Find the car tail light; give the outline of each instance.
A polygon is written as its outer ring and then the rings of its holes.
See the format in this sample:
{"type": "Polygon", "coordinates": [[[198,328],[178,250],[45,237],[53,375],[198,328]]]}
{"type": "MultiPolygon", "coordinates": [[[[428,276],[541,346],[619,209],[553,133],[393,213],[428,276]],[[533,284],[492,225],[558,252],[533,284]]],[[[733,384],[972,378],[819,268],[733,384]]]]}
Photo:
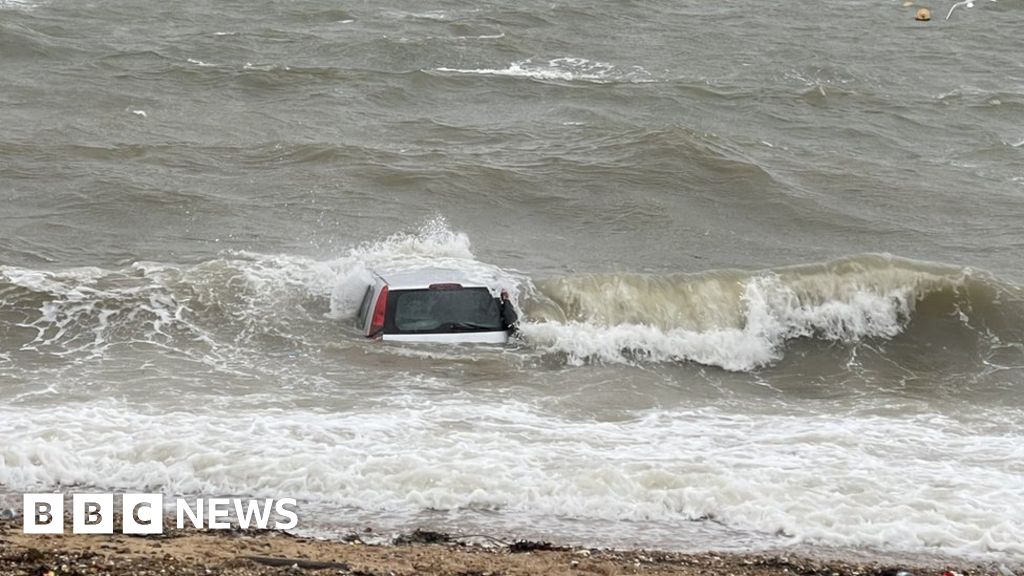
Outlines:
{"type": "Polygon", "coordinates": [[[385,319],[385,313],[389,289],[386,285],[382,289],[379,295],[374,309],[369,336],[374,337],[378,335],[384,329],[385,319]]]}
{"type": "Polygon", "coordinates": [[[462,285],[457,283],[437,283],[429,285],[429,289],[434,290],[444,290],[463,289],[462,285]]]}

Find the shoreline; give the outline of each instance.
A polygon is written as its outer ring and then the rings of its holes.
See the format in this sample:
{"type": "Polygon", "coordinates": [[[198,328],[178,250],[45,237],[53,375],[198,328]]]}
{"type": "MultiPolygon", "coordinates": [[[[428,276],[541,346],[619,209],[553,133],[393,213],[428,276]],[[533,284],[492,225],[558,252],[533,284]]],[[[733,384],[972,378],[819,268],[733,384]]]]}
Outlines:
{"type": "Polygon", "coordinates": [[[160,535],[23,535],[19,518],[0,521],[0,574],[44,576],[133,575],[195,575],[258,576],[274,574],[330,574],[362,576],[446,575],[477,576],[548,574],[611,576],[621,574],[700,576],[895,576],[903,570],[914,576],[951,572],[961,576],[991,575],[1010,576],[1005,565],[952,560],[940,557],[902,564],[886,560],[855,561],[830,557],[827,550],[819,557],[783,552],[713,552],[685,553],[650,550],[570,547],[528,540],[506,541],[484,535],[462,536],[423,530],[402,534],[379,544],[380,535],[366,534],[376,542],[367,544],[359,532],[331,540],[300,536],[278,531],[169,529],[160,535]]]}

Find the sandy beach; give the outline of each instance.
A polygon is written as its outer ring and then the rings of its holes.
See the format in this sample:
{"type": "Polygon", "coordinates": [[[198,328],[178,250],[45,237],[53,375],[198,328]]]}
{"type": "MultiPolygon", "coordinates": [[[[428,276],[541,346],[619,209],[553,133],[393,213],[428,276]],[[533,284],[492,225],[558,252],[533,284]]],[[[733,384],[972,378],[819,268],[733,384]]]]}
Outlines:
{"type": "Polygon", "coordinates": [[[964,576],[995,574],[1006,576],[997,565],[950,565],[940,560],[909,565],[873,562],[855,562],[785,555],[703,553],[689,554],[644,550],[619,550],[558,547],[542,542],[498,540],[476,537],[475,543],[467,543],[467,539],[442,533],[419,531],[392,538],[385,544],[365,544],[373,535],[354,534],[335,540],[323,540],[270,531],[208,531],[171,529],[159,536],[97,535],[23,535],[19,521],[7,520],[0,523],[0,574],[45,576],[126,575],[234,575],[294,574],[407,575],[529,575],[533,574],[610,576],[620,574],[765,576],[769,575],[840,576],[895,576],[903,570],[915,576],[952,573],[964,576]]]}

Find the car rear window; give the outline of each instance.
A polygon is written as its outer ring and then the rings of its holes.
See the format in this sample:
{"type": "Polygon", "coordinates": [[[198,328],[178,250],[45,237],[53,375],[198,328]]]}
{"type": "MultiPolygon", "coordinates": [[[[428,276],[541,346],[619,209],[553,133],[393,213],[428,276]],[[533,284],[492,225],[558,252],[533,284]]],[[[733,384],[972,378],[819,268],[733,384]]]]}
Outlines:
{"type": "Polygon", "coordinates": [[[387,305],[388,310],[385,328],[385,333],[436,333],[494,331],[503,329],[499,307],[487,288],[446,288],[438,289],[396,290],[389,293],[387,305]]]}

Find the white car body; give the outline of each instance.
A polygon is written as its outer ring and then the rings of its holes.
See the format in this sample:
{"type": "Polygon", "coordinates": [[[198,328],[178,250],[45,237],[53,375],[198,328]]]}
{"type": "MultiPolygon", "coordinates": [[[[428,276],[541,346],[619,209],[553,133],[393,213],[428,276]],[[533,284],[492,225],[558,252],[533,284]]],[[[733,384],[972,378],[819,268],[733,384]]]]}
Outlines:
{"type": "Polygon", "coordinates": [[[493,319],[487,299],[498,309],[497,298],[489,287],[455,270],[430,268],[405,271],[374,273],[374,281],[366,290],[358,314],[358,325],[363,336],[390,341],[413,342],[506,344],[510,332],[493,319]],[[468,314],[478,323],[469,324],[464,322],[468,314]],[[447,304],[447,311],[452,317],[445,317],[444,306],[438,304],[447,304]]]}

